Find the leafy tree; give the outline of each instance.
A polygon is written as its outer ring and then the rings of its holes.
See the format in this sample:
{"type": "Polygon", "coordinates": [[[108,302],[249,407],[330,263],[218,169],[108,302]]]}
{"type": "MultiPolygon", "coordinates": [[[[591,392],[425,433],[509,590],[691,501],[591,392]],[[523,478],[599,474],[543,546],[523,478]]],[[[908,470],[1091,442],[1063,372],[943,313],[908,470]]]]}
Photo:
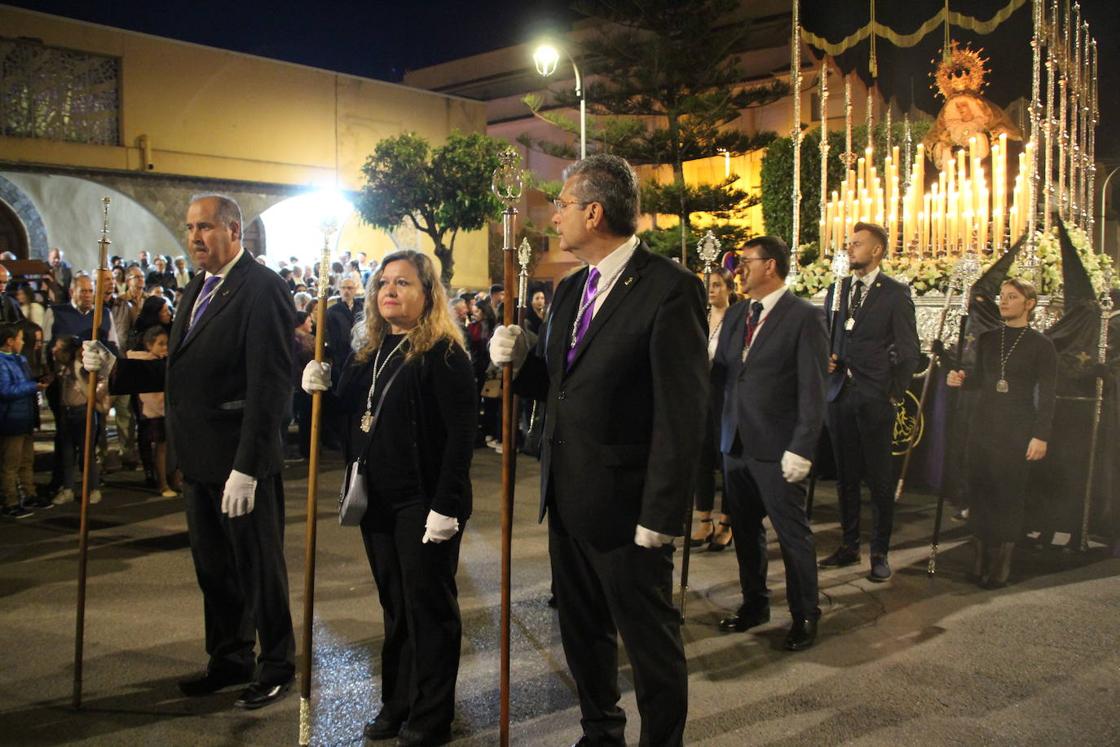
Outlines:
{"type": "Polygon", "coordinates": [[[441,281],[449,286],[453,274],[455,241],[460,231],[478,230],[500,215],[502,206],[490,189],[493,172],[497,167],[499,154],[509,146],[502,141],[482,134],[464,134],[456,132],[452,134],[444,145],[433,148],[427,140],[415,133],[406,133],[380,141],[361,169],[367,180],[358,197],[357,210],[367,224],[389,232],[406,221],[431,238],[435,246],[435,254],[442,263],[441,281]]]}
{"type": "MultiPolygon", "coordinates": [[[[601,22],[602,32],[583,46],[590,117],[589,145],[627,158],[633,164],[671,165],[674,183],[646,188],[647,199],[677,217],[687,229],[691,213],[707,209],[694,206],[703,203],[721,213],[744,209],[745,194],[726,183],[722,201],[711,189],[700,192],[684,183],[683,163],[728,152],[738,155],[765,146],[774,136],[770,132],[752,136],[731,126],[743,110],[771,103],[786,95],[789,86],[779,83],[745,89],[737,55],[746,50],[750,22],[737,16],[740,0],[590,0],[574,5],[579,12],[601,22]]],[[[525,102],[535,115],[570,132],[578,132],[578,125],[561,115],[543,111],[540,97],[526,97],[525,102]]],[[[555,155],[574,157],[564,146],[527,141],[532,146],[555,155]]],[[[564,107],[577,103],[571,92],[554,92],[555,100],[564,107]]],[[[681,232],[681,258],[685,258],[688,230],[681,232]]]]}

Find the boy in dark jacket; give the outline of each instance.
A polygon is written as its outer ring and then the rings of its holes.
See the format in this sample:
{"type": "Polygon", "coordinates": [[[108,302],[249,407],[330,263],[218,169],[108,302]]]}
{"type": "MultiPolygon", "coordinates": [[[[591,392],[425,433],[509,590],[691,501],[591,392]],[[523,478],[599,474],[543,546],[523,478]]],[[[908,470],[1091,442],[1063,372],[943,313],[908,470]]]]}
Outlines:
{"type": "Polygon", "coordinates": [[[0,514],[7,517],[19,519],[28,517],[33,513],[25,508],[21,499],[20,486],[30,496],[34,496],[33,469],[33,432],[35,417],[35,399],[41,385],[31,378],[27,361],[21,354],[23,346],[23,330],[18,323],[0,324],[0,501],[3,505],[0,514]]]}

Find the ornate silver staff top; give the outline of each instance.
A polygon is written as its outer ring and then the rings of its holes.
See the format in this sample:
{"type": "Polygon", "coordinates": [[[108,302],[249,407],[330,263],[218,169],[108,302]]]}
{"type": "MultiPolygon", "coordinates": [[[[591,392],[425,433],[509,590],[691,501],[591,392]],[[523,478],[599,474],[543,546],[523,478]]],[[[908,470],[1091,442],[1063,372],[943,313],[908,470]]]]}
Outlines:
{"type": "Polygon", "coordinates": [[[506,150],[499,154],[499,165],[493,173],[491,188],[496,197],[506,205],[507,209],[511,208],[520,199],[523,189],[523,179],[520,167],[520,156],[512,148],[506,150]]]}
{"type": "Polygon", "coordinates": [[[320,230],[323,236],[323,245],[321,249],[317,294],[322,302],[329,297],[330,273],[331,266],[330,251],[330,239],[338,230],[338,219],[333,216],[325,216],[320,223],[320,230]]]}
{"type": "Polygon", "coordinates": [[[528,270],[529,263],[531,259],[532,249],[526,236],[522,241],[517,250],[517,257],[520,269],[519,271],[518,290],[518,308],[523,309],[527,308],[529,301],[527,297],[529,275],[528,270]]]}
{"type": "Polygon", "coordinates": [[[718,257],[721,243],[711,230],[705,233],[698,245],[698,254],[703,263],[703,270],[705,274],[710,274],[713,268],[713,264],[718,257]]]}

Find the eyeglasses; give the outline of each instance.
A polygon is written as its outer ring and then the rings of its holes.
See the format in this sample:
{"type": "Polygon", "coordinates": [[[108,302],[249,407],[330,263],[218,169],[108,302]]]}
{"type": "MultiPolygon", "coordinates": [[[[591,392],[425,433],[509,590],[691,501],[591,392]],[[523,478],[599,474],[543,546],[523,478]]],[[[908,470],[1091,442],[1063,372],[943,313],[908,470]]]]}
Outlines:
{"type": "Polygon", "coordinates": [[[586,206],[589,202],[575,200],[565,201],[558,198],[551,201],[558,212],[563,210],[570,205],[580,205],[581,207],[586,206]]]}

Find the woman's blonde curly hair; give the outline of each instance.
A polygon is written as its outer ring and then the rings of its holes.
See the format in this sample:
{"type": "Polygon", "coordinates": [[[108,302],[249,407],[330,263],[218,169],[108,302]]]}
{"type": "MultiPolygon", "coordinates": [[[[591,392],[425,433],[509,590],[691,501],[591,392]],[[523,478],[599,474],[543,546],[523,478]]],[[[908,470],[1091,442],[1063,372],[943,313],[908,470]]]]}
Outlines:
{"type": "Polygon", "coordinates": [[[425,298],[424,307],[417,325],[406,334],[407,345],[406,362],[424,354],[442,340],[447,340],[465,349],[465,342],[460,328],[451,317],[447,295],[440,281],[433,262],[427,255],[413,250],[401,250],[384,257],[378,269],[370,278],[366,291],[366,299],[362,314],[355,326],[353,345],[356,360],[363,363],[376,353],[390,328],[389,322],[384,319],[380,313],[377,301],[378,290],[385,268],[395,261],[407,261],[415,268],[424,291],[425,298]]]}

